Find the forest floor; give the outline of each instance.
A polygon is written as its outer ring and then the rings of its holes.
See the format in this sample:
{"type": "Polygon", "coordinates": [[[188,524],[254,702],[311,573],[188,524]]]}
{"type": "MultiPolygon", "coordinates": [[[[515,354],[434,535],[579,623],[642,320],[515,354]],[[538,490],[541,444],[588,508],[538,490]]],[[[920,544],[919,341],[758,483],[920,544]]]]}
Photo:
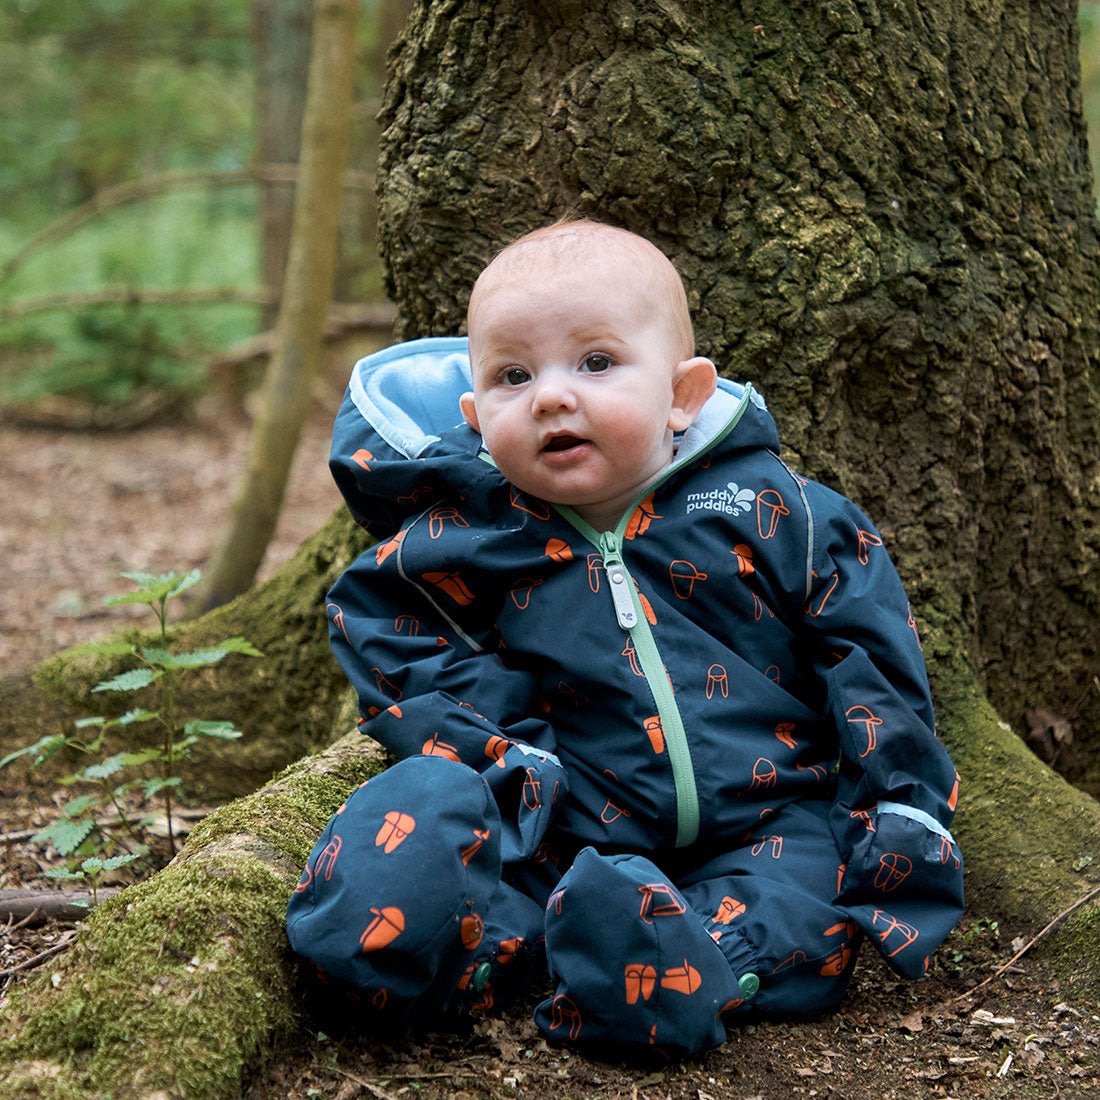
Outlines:
{"type": "MultiPolygon", "coordinates": [[[[409,1098],[471,1100],[580,1100],[762,1100],[821,1097],[849,1100],[1100,1097],[1100,1004],[1055,979],[1037,948],[967,997],[1023,946],[1015,930],[968,918],[935,955],[929,977],[915,985],[896,980],[867,946],[851,990],[838,1011],[818,1018],[755,1023],[733,1031],[727,1044],[701,1058],[671,1065],[601,1060],[544,1042],[529,1019],[534,1000],[452,1030],[380,1041],[316,1033],[304,1048],[282,1050],[245,1093],[246,1100],[336,1100],[409,1098]]],[[[187,422],[120,433],[73,433],[0,424],[0,466],[3,488],[0,533],[4,578],[0,591],[0,674],[15,671],[64,647],[111,630],[135,608],[102,609],[102,597],[127,589],[116,575],[123,570],[182,571],[204,564],[221,530],[248,439],[246,418],[202,410],[187,422]]],[[[328,438],[336,397],[327,391],[316,405],[299,448],[279,529],[261,571],[268,576],[339,503],[326,468],[328,438]]],[[[50,820],[52,807],[8,789],[0,799],[0,888],[57,885],[41,876],[58,858],[26,835],[50,820]]],[[[0,920],[0,990],[34,972],[33,958],[65,947],[76,925],[55,920],[33,924],[0,920]]]]}

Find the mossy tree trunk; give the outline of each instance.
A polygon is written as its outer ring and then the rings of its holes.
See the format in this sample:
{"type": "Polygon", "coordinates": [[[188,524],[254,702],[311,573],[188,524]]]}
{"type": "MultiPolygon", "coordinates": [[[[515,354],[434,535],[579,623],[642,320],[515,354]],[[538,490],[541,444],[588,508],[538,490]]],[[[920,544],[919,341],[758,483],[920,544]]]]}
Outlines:
{"type": "Polygon", "coordinates": [[[0,1042],[0,1096],[25,1100],[85,1100],[89,1097],[218,1100],[240,1095],[250,1068],[278,1041],[294,1034],[302,1016],[294,966],[289,966],[282,947],[286,901],[323,823],[354,788],[382,767],[382,754],[353,732],[316,757],[301,761],[253,794],[223,807],[196,828],[182,853],[155,878],[115,895],[87,917],[76,945],[52,964],[39,980],[13,992],[4,1005],[0,1042]]]}
{"type": "MultiPolygon", "coordinates": [[[[380,176],[380,235],[403,337],[459,331],[470,284],[492,250],[510,237],[567,211],[595,215],[647,234],[673,256],[685,277],[704,349],[732,376],[755,380],[769,397],[794,464],[853,497],[878,519],[906,582],[923,630],[942,732],[965,779],[956,830],[967,861],[974,910],[1038,927],[1094,885],[1072,863],[1100,850],[1100,808],[1032,756],[1012,729],[1039,703],[1074,712],[1079,741],[1096,743],[1097,705],[1085,690],[1097,663],[1100,413],[1097,396],[1097,247],[1077,90],[1075,11],[1070,3],[973,5],[845,0],[806,5],[658,0],[501,5],[482,0],[425,0],[414,9],[401,47],[392,57],[380,176]]],[[[132,918],[120,900],[93,921],[55,990],[45,973],[10,1010],[23,1034],[5,1053],[21,1059],[0,1096],[77,1095],[92,1071],[119,1096],[143,1095],[155,1086],[194,1096],[228,1094],[277,1028],[295,1027],[278,919],[311,838],[366,765],[347,763],[348,741],[283,777],[289,826],[275,831],[261,794],[225,812],[245,868],[238,883],[205,832],[189,843],[178,865],[226,882],[222,899],[197,908],[213,918],[177,948],[218,971],[224,926],[213,915],[241,890],[251,915],[232,951],[263,1012],[219,1064],[221,1077],[189,1092],[184,1069],[218,1045],[196,1016],[193,1049],[164,1048],[180,1072],[142,1079],[97,993],[134,961],[91,951],[103,928],[134,924],[136,941],[179,900],[172,868],[135,894],[152,917],[132,918]],[[248,975],[279,976],[269,996],[248,975]],[[60,1039],[61,1020],[87,1023],[60,1039]]],[[[1050,943],[1094,983],[1100,969],[1100,931],[1094,907],[1050,943]]],[[[225,608],[226,622],[251,614],[259,592],[225,608]]],[[[302,556],[284,575],[291,586],[314,582],[302,556]]],[[[130,1016],[129,1040],[163,1032],[130,1016]]],[[[187,1030],[192,1017],[181,1007],[173,1025],[187,1030]]],[[[270,605],[266,625],[277,631],[280,611],[270,605]]],[[[337,689],[317,688],[334,708],[337,689]]]]}
{"type": "Polygon", "coordinates": [[[793,466],[854,498],[879,522],[924,629],[942,730],[965,780],[958,830],[969,865],[972,898],[1007,914],[1037,920],[1085,891],[1070,864],[1100,844],[1098,804],[1051,776],[1017,741],[1029,710],[1044,705],[1072,719],[1088,770],[1072,777],[1094,792],[1100,790],[1100,695],[1090,685],[1100,663],[1100,432],[1097,235],[1079,96],[1075,4],[1059,0],[1038,10],[1021,0],[993,5],[842,0],[806,5],[661,0],[504,6],[443,1],[418,6],[392,67],[380,166],[380,238],[404,338],[460,330],[470,284],[495,247],[564,213],[592,215],[648,235],[673,257],[687,284],[700,346],[730,376],[754,381],[770,401],[793,466]]]}

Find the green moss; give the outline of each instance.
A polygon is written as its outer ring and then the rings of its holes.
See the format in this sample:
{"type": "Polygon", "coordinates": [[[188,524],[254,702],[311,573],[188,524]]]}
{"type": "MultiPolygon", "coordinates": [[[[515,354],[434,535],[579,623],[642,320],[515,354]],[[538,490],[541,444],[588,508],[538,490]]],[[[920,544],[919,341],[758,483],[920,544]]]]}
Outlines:
{"type": "MultiPolygon", "coordinates": [[[[16,1083],[29,1062],[53,1062],[61,1068],[55,1095],[77,1089],[84,1095],[146,1093],[161,1088],[190,1097],[226,1096],[255,1055],[256,1037],[288,1032],[294,1025],[289,972],[281,955],[268,947],[280,937],[289,888],[285,879],[256,861],[236,858],[181,864],[118,896],[95,913],[77,943],[46,975],[13,995],[6,1014],[24,1024],[16,1037],[0,1044],[0,1053],[16,1083]]],[[[0,1094],[15,1095],[6,1084],[0,1094]]]]}
{"type": "MultiPolygon", "coordinates": [[[[952,630],[942,626],[925,629],[924,637],[940,732],[962,778],[957,817],[951,827],[965,858],[968,908],[975,913],[1023,923],[1039,930],[1096,887],[1095,877],[1073,869],[1078,857],[1100,852],[1100,804],[1074,788],[1039,760],[992,708],[961,646],[955,644],[952,630]]],[[[1054,961],[1060,975],[1091,990],[1100,987],[1100,913],[1094,905],[1045,937],[1040,949],[1054,961]]]]}
{"type": "Polygon", "coordinates": [[[363,757],[348,760],[338,773],[320,774],[310,771],[310,760],[288,769],[264,788],[252,795],[224,806],[204,820],[191,834],[186,851],[197,853],[214,841],[244,832],[270,845],[271,849],[288,856],[300,867],[311,849],[319,829],[345,799],[349,790],[378,772],[382,766],[381,755],[377,753],[356,733],[351,744],[364,748],[363,757]]]}
{"type": "Polygon", "coordinates": [[[1073,986],[1075,995],[1086,1001],[1100,1004],[1100,966],[1097,961],[1097,945],[1100,941],[1100,901],[1093,900],[1089,906],[1073,916],[1047,940],[1036,946],[1037,950],[1052,960],[1058,973],[1073,986]]]}
{"type": "Polygon", "coordinates": [[[237,1094],[244,1076],[271,1048],[272,1038],[293,1036],[299,1020],[293,989],[297,965],[287,949],[284,931],[285,907],[304,861],[326,821],[352,790],[384,766],[381,752],[355,733],[316,757],[298,762],[255,794],[224,807],[200,824],[175,862],[153,878],[114,897],[88,917],[74,946],[50,968],[13,993],[2,1014],[8,1038],[0,1041],[0,1063],[8,1067],[0,1083],[0,1098],[35,1097],[148,1096],[158,1092],[200,1100],[237,1094]]]}

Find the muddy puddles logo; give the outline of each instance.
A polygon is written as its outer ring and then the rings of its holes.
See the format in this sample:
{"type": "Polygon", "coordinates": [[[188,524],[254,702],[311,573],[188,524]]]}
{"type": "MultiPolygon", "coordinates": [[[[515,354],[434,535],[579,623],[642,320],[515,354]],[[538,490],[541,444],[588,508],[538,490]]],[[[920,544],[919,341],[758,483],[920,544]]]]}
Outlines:
{"type": "Polygon", "coordinates": [[[729,515],[736,515],[751,510],[756,497],[754,490],[739,487],[736,483],[729,482],[725,488],[688,494],[686,502],[686,514],[699,510],[714,511],[729,515]]]}

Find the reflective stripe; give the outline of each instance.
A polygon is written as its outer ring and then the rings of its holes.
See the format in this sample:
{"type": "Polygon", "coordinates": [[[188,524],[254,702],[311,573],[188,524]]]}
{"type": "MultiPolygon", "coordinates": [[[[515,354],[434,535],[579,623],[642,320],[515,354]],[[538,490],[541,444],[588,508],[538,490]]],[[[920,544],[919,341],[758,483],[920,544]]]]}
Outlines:
{"type": "Polygon", "coordinates": [[[879,813],[893,814],[911,819],[922,825],[930,831],[954,844],[954,840],[950,832],[946,829],[934,818],[926,812],[910,806],[893,802],[879,802],[876,807],[879,813]]]}

